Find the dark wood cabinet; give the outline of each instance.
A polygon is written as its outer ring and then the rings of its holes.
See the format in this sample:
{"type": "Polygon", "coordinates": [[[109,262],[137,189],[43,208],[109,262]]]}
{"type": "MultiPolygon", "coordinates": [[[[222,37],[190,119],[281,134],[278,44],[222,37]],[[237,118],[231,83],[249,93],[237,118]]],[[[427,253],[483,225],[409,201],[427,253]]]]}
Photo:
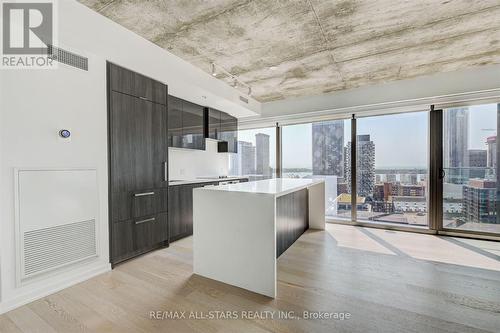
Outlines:
{"type": "Polygon", "coordinates": [[[141,75],[108,63],[108,111],[109,171],[109,184],[111,263],[115,264],[154,248],[168,244],[168,173],[168,114],[166,102],[167,86],[141,75]]]}
{"type": "Polygon", "coordinates": [[[119,92],[157,103],[165,105],[167,104],[167,91],[164,84],[149,78],[141,74],[137,73],[113,64],[109,68],[109,85],[111,90],[119,92]]]}
{"type": "Polygon", "coordinates": [[[192,189],[195,188],[191,185],[179,185],[169,187],[169,241],[174,241],[183,237],[185,237],[191,234],[190,230],[192,230],[192,189]]]}
{"type": "Polygon", "coordinates": [[[279,257],[284,252],[308,229],[309,225],[308,214],[308,189],[304,189],[276,198],[276,256],[279,257]]]}
{"type": "Polygon", "coordinates": [[[110,98],[110,127],[111,165],[111,192],[121,192],[133,189],[149,189],[167,186],[166,175],[167,152],[165,148],[167,144],[167,114],[165,106],[117,92],[112,91],[110,98]]]}
{"type": "Polygon", "coordinates": [[[211,108],[206,108],[205,111],[205,115],[206,121],[205,126],[206,130],[205,137],[208,138],[217,140],[219,138],[219,134],[221,126],[221,111],[211,108]]]}
{"type": "Polygon", "coordinates": [[[195,188],[218,184],[220,182],[211,182],[207,183],[203,183],[169,186],[169,240],[170,242],[192,235],[193,231],[193,191],[195,188]]]}
{"type": "Polygon", "coordinates": [[[117,263],[149,251],[156,248],[166,240],[168,239],[168,232],[167,213],[161,213],[155,215],[119,222],[112,223],[111,234],[111,251],[112,263],[117,263]]]}
{"type": "Polygon", "coordinates": [[[238,149],[237,148],[237,128],[238,122],[236,118],[226,113],[210,108],[205,108],[205,137],[208,138],[219,140],[218,149],[219,152],[226,152],[237,153],[238,149]]]}
{"type": "Polygon", "coordinates": [[[204,125],[204,107],[187,101],[183,101],[182,128],[182,137],[183,141],[182,148],[192,149],[205,150],[204,125]]]}
{"type": "Polygon", "coordinates": [[[238,153],[237,141],[238,143],[237,136],[237,125],[238,123],[236,118],[225,113],[221,111],[221,122],[219,138],[218,139],[224,142],[227,142],[227,149],[225,145],[219,145],[219,151],[223,152],[238,153]],[[221,147],[225,147],[222,150],[221,147]]]}
{"type": "Polygon", "coordinates": [[[183,117],[183,100],[173,96],[169,96],[168,111],[168,133],[169,147],[183,148],[183,140],[182,133],[183,127],[182,123],[183,117]]]}
{"type": "Polygon", "coordinates": [[[168,142],[169,147],[203,150],[205,149],[205,144],[204,127],[205,123],[204,118],[204,107],[181,99],[173,96],[169,96],[169,113],[168,142]]]}

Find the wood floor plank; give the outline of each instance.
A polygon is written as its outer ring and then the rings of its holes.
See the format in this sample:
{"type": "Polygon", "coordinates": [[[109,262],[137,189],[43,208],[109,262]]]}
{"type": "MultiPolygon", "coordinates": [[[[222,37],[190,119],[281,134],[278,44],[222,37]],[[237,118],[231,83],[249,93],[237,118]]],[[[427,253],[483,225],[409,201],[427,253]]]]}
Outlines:
{"type": "Polygon", "coordinates": [[[425,235],[329,224],[326,231],[308,231],[278,259],[278,297],[273,299],[192,274],[192,237],[173,242],[169,248],[156,251],[119,265],[112,271],[71,287],[0,316],[0,333],[34,332],[117,332],[192,332],[196,333],[243,332],[432,332],[441,333],[462,332],[473,333],[497,332],[500,325],[500,262],[497,258],[500,243],[477,240],[472,241],[425,235]],[[239,319],[226,318],[218,320],[186,318],[151,318],[156,312],[167,313],[171,311],[200,314],[237,312],[239,319]],[[352,317],[345,320],[316,320],[300,318],[304,311],[347,313],[352,317]],[[295,314],[295,319],[252,317],[241,318],[244,313],[252,313],[295,314]]]}

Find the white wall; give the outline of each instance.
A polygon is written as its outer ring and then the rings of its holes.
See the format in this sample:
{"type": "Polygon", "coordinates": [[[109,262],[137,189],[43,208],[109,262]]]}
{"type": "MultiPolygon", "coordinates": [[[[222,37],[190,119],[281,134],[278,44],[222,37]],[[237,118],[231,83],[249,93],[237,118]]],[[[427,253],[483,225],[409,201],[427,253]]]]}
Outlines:
{"type": "Polygon", "coordinates": [[[206,151],[169,148],[169,178],[172,180],[186,180],[209,176],[227,175],[229,166],[229,153],[217,153],[217,142],[213,140],[207,139],[206,142],[206,151]]]}
{"type": "MultiPolygon", "coordinates": [[[[215,107],[236,116],[260,113],[260,103],[250,99],[250,106],[244,105],[238,100],[239,93],[229,86],[94,12],[73,0],[58,1],[59,39],[57,43],[60,47],[89,57],[89,72],[83,71],[60,64],[57,70],[2,70],[0,76],[0,161],[1,165],[0,174],[0,271],[0,313],[109,269],[108,258],[109,245],[108,241],[107,142],[106,61],[107,60],[167,83],[172,94],[199,104],[215,107]],[[63,270],[47,278],[42,278],[22,286],[16,285],[15,265],[14,194],[14,168],[95,168],[98,174],[99,220],[100,251],[98,259],[63,270]],[[73,134],[70,144],[58,139],[57,134],[60,128],[70,128],[73,134]]],[[[187,161],[182,152],[178,160],[187,161]]],[[[194,160],[201,164],[197,153],[194,160]]],[[[216,160],[219,170],[222,162],[216,160]]],[[[186,173],[195,172],[186,167],[186,173]]],[[[210,172],[215,170],[205,169],[200,171],[210,172]]],[[[225,154],[217,158],[222,161],[225,154]]]]}

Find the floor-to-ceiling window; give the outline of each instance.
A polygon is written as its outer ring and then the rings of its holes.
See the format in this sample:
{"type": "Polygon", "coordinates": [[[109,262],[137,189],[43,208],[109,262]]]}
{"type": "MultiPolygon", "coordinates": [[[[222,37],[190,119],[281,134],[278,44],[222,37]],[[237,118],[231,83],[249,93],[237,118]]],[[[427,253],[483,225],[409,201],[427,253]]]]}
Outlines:
{"type": "Polygon", "coordinates": [[[493,233],[500,233],[500,217],[497,196],[500,190],[497,168],[497,130],[500,119],[500,104],[486,104],[482,105],[450,108],[443,110],[443,202],[442,206],[443,214],[443,228],[454,230],[493,233]]]}
{"type": "Polygon", "coordinates": [[[333,120],[329,121],[283,126],[281,134],[282,138],[282,176],[288,178],[320,178],[325,180],[326,200],[326,216],[335,218],[350,219],[351,215],[350,185],[346,178],[346,144],[350,138],[351,132],[350,120],[333,120]]]}
{"type": "MultiPolygon", "coordinates": [[[[357,210],[357,220],[378,223],[389,223],[404,226],[428,226],[428,204],[427,200],[428,178],[428,112],[413,112],[409,113],[358,118],[357,123],[356,189],[360,204],[357,210]]],[[[349,168],[346,173],[348,181],[351,173],[349,168]]]]}
{"type": "Polygon", "coordinates": [[[273,128],[240,131],[240,144],[247,148],[240,149],[240,156],[232,166],[237,174],[254,175],[250,179],[275,178],[276,160],[280,161],[282,178],[321,178],[325,180],[326,192],[326,214],[329,221],[344,220],[365,225],[416,227],[441,233],[458,232],[466,234],[500,235],[500,206],[497,202],[500,191],[497,167],[500,161],[497,145],[497,130],[500,123],[500,104],[485,104],[444,109],[429,106],[429,111],[413,112],[372,116],[354,115],[353,119],[334,120],[290,125],[280,125],[280,132],[273,128]],[[264,156],[269,156],[269,169],[257,167],[257,159],[267,161],[264,156]],[[281,133],[281,150],[276,150],[276,133],[281,133]],[[264,148],[269,141],[269,149],[259,149],[268,153],[258,155],[259,145],[264,148]],[[354,157],[351,141],[355,137],[356,147],[354,157]],[[243,172],[244,161],[250,171],[243,172]]]}
{"type": "Polygon", "coordinates": [[[247,176],[252,181],[272,178],[276,177],[276,127],[265,128],[241,130],[238,131],[238,154],[230,154],[229,167],[229,174],[233,176],[247,176]]]}

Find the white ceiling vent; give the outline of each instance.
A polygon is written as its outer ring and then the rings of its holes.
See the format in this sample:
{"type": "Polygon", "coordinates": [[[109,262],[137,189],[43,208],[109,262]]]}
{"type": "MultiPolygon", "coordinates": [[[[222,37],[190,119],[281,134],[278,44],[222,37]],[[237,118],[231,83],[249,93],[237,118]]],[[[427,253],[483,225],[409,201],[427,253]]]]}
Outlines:
{"type": "Polygon", "coordinates": [[[244,103],[248,104],[249,102],[248,98],[242,97],[244,96],[239,96],[240,101],[244,102],[244,103]]]}

